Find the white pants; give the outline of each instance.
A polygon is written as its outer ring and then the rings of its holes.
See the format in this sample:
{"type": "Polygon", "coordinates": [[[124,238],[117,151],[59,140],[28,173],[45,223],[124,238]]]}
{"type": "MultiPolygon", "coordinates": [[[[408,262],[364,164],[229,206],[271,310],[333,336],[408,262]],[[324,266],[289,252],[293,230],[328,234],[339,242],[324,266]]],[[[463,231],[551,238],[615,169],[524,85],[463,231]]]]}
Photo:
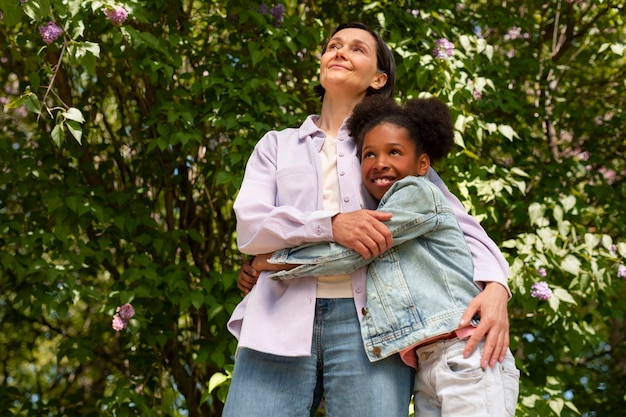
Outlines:
{"type": "Polygon", "coordinates": [[[463,358],[463,350],[468,339],[460,340],[456,338],[437,342],[417,349],[418,365],[414,389],[415,417],[514,417],[518,397],[520,371],[516,368],[514,358],[509,349],[503,362],[484,370],[479,366],[484,345],[484,339],[467,359],[463,358]]]}

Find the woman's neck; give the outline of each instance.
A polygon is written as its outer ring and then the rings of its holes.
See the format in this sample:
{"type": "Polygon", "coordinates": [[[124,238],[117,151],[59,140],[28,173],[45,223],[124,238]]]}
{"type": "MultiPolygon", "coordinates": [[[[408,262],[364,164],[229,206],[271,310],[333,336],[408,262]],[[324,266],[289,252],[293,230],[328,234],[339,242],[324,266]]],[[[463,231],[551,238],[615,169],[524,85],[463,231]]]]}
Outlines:
{"type": "Polygon", "coordinates": [[[327,93],[324,98],[320,118],[317,123],[318,127],[327,133],[335,137],[337,137],[340,128],[347,117],[351,115],[353,109],[363,97],[339,97],[330,95],[327,93]]]}

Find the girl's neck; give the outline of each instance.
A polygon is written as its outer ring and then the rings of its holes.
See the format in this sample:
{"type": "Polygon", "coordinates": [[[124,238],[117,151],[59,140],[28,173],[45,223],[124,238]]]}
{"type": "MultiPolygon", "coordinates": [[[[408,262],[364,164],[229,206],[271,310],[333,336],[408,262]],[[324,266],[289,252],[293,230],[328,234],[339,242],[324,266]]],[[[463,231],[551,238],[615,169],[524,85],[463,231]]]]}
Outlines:
{"type": "Polygon", "coordinates": [[[318,127],[330,135],[337,137],[340,128],[347,117],[351,115],[353,109],[364,96],[354,97],[341,97],[329,95],[327,91],[323,100],[320,118],[317,123],[318,127]]]}

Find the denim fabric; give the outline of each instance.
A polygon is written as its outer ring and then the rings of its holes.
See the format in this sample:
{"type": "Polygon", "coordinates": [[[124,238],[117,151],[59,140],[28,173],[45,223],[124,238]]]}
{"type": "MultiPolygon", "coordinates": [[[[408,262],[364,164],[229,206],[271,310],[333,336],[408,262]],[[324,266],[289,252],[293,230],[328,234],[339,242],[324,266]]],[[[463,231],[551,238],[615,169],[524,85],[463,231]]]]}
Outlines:
{"type": "Polygon", "coordinates": [[[484,346],[484,339],[467,359],[463,358],[463,350],[467,340],[452,339],[448,341],[438,342],[416,349],[419,365],[415,381],[415,393],[414,398],[415,416],[424,417],[514,417],[518,397],[520,372],[516,369],[514,358],[509,350],[504,361],[486,369],[480,368],[480,361],[484,346]]]}
{"type": "Polygon", "coordinates": [[[287,357],[268,354],[245,348],[239,349],[235,363],[235,368],[223,415],[229,417],[253,416],[258,417],[292,417],[313,415],[324,391],[326,415],[330,417],[407,417],[411,397],[414,371],[401,361],[398,355],[373,363],[369,361],[364,352],[353,299],[317,299],[312,342],[312,355],[303,357],[287,357]]]}
{"type": "Polygon", "coordinates": [[[288,279],[313,275],[317,276],[348,273],[368,264],[367,275],[367,303],[362,312],[361,330],[367,353],[371,361],[380,360],[430,337],[455,330],[462,315],[470,301],[480,292],[473,282],[473,268],[472,259],[453,211],[439,189],[424,177],[406,177],[393,185],[380,202],[378,210],[392,213],[394,217],[386,223],[394,237],[394,247],[375,259],[364,260],[358,253],[335,243],[318,243],[276,252],[270,262],[297,264],[303,264],[289,271],[282,271],[272,275],[272,279],[288,279]]]}

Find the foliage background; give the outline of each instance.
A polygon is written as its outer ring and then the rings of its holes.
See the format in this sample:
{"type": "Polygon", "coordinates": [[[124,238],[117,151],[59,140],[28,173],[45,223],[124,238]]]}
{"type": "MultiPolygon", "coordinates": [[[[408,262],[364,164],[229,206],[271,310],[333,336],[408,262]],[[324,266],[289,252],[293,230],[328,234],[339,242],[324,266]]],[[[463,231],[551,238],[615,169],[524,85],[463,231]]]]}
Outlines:
{"type": "Polygon", "coordinates": [[[618,269],[626,256],[624,101],[626,97],[624,0],[414,1],[326,1],[267,3],[244,1],[185,1],[1,0],[0,5],[0,101],[4,105],[0,125],[0,414],[26,416],[220,416],[236,344],[224,325],[240,297],[235,280],[242,259],[235,246],[232,206],[250,150],[266,130],[299,125],[306,115],[320,109],[311,89],[316,84],[320,44],[339,21],[360,20],[379,30],[392,47],[398,63],[398,98],[435,94],[452,105],[458,131],[456,154],[438,167],[443,178],[501,246],[511,265],[511,346],[523,375],[517,416],[618,416],[626,406],[625,279],[618,269]],[[116,307],[129,301],[137,312],[128,329],[118,333],[110,328],[116,307]],[[65,30],[55,42],[45,45],[37,29],[52,20],[65,30]],[[444,37],[456,45],[452,56],[445,60],[433,58],[434,43],[444,37]],[[130,16],[122,25],[114,25],[104,16],[105,7],[123,6],[130,16]],[[531,297],[530,286],[540,280],[548,283],[554,295],[547,302],[531,297]]]}

